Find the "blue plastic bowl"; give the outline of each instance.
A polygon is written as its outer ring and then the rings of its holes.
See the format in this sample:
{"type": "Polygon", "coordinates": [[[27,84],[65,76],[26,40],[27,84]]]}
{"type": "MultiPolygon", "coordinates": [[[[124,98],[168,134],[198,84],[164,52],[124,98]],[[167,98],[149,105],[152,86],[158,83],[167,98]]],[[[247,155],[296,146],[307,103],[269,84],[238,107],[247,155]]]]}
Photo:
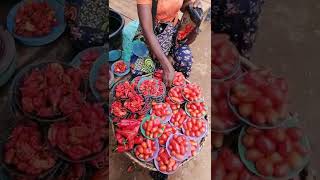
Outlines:
{"type": "MultiPolygon", "coordinates": [[[[56,17],[58,22],[58,26],[54,27],[51,32],[47,35],[42,37],[23,37],[18,35],[14,33],[15,25],[15,17],[19,8],[24,5],[25,1],[22,1],[14,6],[10,11],[7,17],[7,28],[10,33],[23,44],[31,46],[41,46],[47,44],[48,44],[54,41],[59,37],[60,37],[65,30],[66,26],[66,24],[64,20],[64,8],[58,1],[54,0],[49,0],[47,1],[50,7],[53,8],[56,13],[56,17]]],[[[41,2],[41,0],[32,0],[36,2],[41,2]]]]}
{"type": "Polygon", "coordinates": [[[109,51],[109,57],[108,61],[111,62],[113,62],[119,60],[121,58],[122,52],[121,50],[113,50],[109,51]]]}
{"type": "Polygon", "coordinates": [[[147,57],[149,53],[149,51],[145,43],[139,40],[135,40],[134,42],[133,40],[133,45],[132,50],[133,54],[139,57],[147,57]]]}
{"type": "Polygon", "coordinates": [[[125,72],[121,73],[116,73],[114,70],[114,68],[115,64],[119,61],[116,61],[116,62],[112,64],[111,69],[111,70],[116,76],[121,77],[127,75],[130,71],[130,64],[129,63],[122,60],[126,65],[127,67],[125,72]]]}

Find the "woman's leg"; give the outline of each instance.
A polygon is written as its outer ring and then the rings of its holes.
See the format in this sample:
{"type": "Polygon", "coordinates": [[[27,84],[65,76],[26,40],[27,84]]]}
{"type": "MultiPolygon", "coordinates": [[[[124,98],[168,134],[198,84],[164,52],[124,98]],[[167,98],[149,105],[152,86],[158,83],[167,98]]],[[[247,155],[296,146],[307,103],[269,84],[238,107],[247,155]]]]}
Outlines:
{"type": "Polygon", "coordinates": [[[189,46],[187,45],[183,45],[179,47],[178,47],[173,50],[173,66],[176,71],[181,72],[183,73],[186,78],[187,78],[190,76],[192,64],[193,64],[193,58],[191,50],[189,46]]]}

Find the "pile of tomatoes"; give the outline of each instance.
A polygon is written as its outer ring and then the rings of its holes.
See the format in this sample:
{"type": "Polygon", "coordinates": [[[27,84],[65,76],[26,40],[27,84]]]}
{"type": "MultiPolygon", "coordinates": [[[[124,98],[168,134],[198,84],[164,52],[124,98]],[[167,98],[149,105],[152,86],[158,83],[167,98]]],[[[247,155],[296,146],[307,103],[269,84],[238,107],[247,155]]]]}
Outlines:
{"type": "Polygon", "coordinates": [[[309,149],[302,142],[304,137],[302,132],[300,128],[293,127],[291,128],[279,128],[268,130],[262,130],[251,127],[246,129],[241,141],[246,150],[244,156],[246,160],[250,161],[255,164],[255,168],[258,173],[266,177],[270,177],[271,176],[275,177],[280,178],[286,177],[290,172],[300,170],[305,164],[305,160],[309,155],[309,149]]]}
{"type": "Polygon", "coordinates": [[[240,116],[244,117],[253,124],[257,126],[274,126],[278,125],[284,121],[288,116],[288,86],[286,81],[282,78],[274,76],[269,70],[265,69],[259,69],[261,70],[252,71],[245,74],[240,81],[236,82],[231,88],[230,101],[232,105],[236,108],[240,116]]]}
{"type": "Polygon", "coordinates": [[[72,68],[65,68],[62,64],[56,63],[49,63],[41,68],[32,69],[31,72],[24,76],[21,82],[18,87],[21,95],[20,103],[22,107],[22,111],[33,115],[38,117],[45,118],[50,118],[58,116],[66,116],[78,109],[81,104],[83,103],[83,99],[81,91],[81,86],[83,81],[83,77],[80,71],[76,69],[72,68]]]}
{"type": "Polygon", "coordinates": [[[48,138],[51,145],[61,151],[66,155],[68,159],[75,160],[81,160],[96,154],[100,152],[105,148],[107,135],[106,121],[107,117],[101,105],[97,104],[86,104],[78,111],[74,113],[69,117],[68,121],[62,122],[57,122],[52,124],[48,132],[48,138]]]}
{"type": "MultiPolygon", "coordinates": [[[[131,151],[133,156],[140,160],[150,164],[152,160],[157,170],[166,174],[171,174],[175,172],[182,163],[184,161],[196,155],[199,151],[201,146],[201,142],[207,133],[208,123],[204,117],[207,113],[205,103],[201,101],[201,89],[196,84],[187,83],[182,73],[176,72],[172,87],[165,87],[162,78],[163,73],[162,70],[157,70],[153,77],[135,77],[131,82],[127,81],[122,82],[115,85],[114,90],[115,98],[111,106],[111,113],[115,116],[112,120],[113,124],[114,122],[116,143],[115,151],[122,153],[131,151]],[[121,103],[127,101],[133,94],[143,96],[145,100],[145,105],[150,105],[150,110],[141,115],[139,112],[130,111],[121,103]],[[128,126],[123,126],[124,121],[128,126]],[[184,123],[188,126],[183,127],[184,123]],[[191,126],[188,120],[190,118],[191,126]]],[[[131,105],[140,109],[139,103],[131,105]]]]}
{"type": "Polygon", "coordinates": [[[236,49],[236,48],[232,43],[227,36],[213,36],[213,43],[211,49],[211,60],[213,69],[212,72],[212,78],[221,80],[222,79],[227,79],[235,73],[237,72],[237,69],[240,64],[239,54],[236,49]]]}
{"type": "Polygon", "coordinates": [[[129,67],[127,65],[123,60],[120,60],[114,63],[114,73],[121,74],[125,72],[129,67]]]}
{"type": "Polygon", "coordinates": [[[25,37],[40,37],[48,35],[52,30],[52,29],[58,25],[58,23],[56,17],[56,12],[51,8],[47,2],[31,2],[29,3],[24,3],[17,11],[17,13],[15,19],[15,28],[14,30],[17,35],[25,37]]]}
{"type": "Polygon", "coordinates": [[[48,151],[48,148],[43,141],[40,129],[36,123],[30,122],[24,122],[17,125],[12,131],[10,135],[10,139],[6,142],[4,150],[4,160],[5,164],[25,174],[30,176],[30,175],[34,176],[39,175],[48,171],[56,165],[57,159],[52,152],[48,151]]]}

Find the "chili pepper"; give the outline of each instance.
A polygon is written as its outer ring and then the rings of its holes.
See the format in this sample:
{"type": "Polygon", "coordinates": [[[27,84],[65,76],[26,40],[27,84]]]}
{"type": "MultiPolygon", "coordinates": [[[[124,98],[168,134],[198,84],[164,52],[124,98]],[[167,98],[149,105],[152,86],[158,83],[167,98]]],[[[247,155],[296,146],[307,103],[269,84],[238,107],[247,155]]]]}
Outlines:
{"type": "Polygon", "coordinates": [[[114,150],[114,152],[122,153],[126,151],[127,151],[127,145],[121,145],[117,146],[114,150]]]}
{"type": "Polygon", "coordinates": [[[118,129],[117,128],[116,133],[118,133],[125,137],[128,141],[133,140],[134,140],[134,139],[137,135],[138,134],[139,126],[136,126],[133,130],[123,129],[118,129]]]}
{"type": "Polygon", "coordinates": [[[126,140],[123,138],[121,134],[117,133],[115,134],[117,142],[120,144],[126,144],[126,140]]]}
{"type": "Polygon", "coordinates": [[[128,150],[129,150],[133,149],[134,145],[135,145],[134,140],[130,140],[128,143],[128,150]]]}
{"type": "Polygon", "coordinates": [[[130,119],[122,119],[118,124],[117,122],[117,126],[122,129],[127,129],[125,130],[133,129],[137,126],[139,126],[141,122],[136,120],[130,119]]]}
{"type": "Polygon", "coordinates": [[[141,144],[143,141],[143,137],[141,136],[136,136],[134,139],[134,144],[141,144]]]}

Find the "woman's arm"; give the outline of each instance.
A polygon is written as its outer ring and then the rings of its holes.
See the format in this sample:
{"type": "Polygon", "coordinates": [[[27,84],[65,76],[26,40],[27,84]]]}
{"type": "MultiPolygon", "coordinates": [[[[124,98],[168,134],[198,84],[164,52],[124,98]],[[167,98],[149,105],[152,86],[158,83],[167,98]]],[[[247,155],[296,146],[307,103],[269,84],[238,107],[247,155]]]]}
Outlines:
{"type": "Polygon", "coordinates": [[[138,4],[137,6],[138,10],[138,14],[143,33],[144,36],[146,40],[146,42],[150,48],[152,53],[159,61],[163,69],[164,73],[164,80],[167,85],[170,86],[174,77],[174,69],[171,63],[168,59],[166,55],[164,53],[155,35],[153,29],[153,22],[151,10],[151,6],[149,5],[142,5],[138,4]]]}

